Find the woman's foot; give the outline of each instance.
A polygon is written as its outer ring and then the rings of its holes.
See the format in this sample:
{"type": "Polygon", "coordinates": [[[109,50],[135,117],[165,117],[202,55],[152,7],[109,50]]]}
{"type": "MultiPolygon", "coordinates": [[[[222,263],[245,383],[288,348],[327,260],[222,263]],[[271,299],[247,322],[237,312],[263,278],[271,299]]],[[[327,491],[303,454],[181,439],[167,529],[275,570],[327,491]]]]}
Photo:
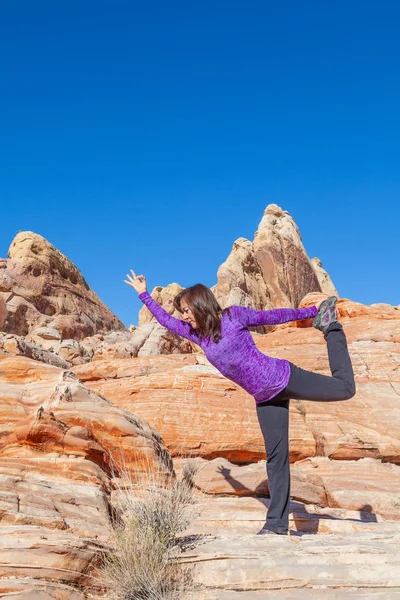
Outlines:
{"type": "Polygon", "coordinates": [[[262,528],[257,534],[258,535],[265,535],[269,534],[278,535],[288,535],[288,532],[277,532],[267,529],[262,528]]]}
{"type": "Polygon", "coordinates": [[[335,322],[338,320],[336,307],[337,297],[333,296],[322,302],[319,308],[319,312],[314,319],[313,323],[313,327],[314,327],[325,333],[331,323],[335,322]]]}

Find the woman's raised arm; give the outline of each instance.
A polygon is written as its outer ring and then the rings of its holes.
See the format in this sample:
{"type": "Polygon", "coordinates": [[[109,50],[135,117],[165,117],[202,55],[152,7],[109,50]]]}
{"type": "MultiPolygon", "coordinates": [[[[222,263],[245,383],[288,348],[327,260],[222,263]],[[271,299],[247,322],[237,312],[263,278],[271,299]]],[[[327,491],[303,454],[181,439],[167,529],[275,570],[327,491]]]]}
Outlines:
{"type": "Polygon", "coordinates": [[[291,321],[306,319],[311,318],[316,316],[318,312],[318,308],[316,306],[305,308],[300,308],[296,309],[290,308],[284,308],[268,310],[259,310],[242,306],[231,306],[230,309],[234,317],[244,325],[248,327],[252,326],[267,325],[275,325],[291,321]]]}
{"type": "Polygon", "coordinates": [[[199,345],[199,339],[195,331],[189,323],[171,316],[165,309],[154,300],[147,290],[146,277],[143,275],[136,276],[133,270],[131,269],[132,276],[127,275],[128,280],[123,280],[137,291],[140,299],[147,307],[159,323],[171,331],[199,345]]]}

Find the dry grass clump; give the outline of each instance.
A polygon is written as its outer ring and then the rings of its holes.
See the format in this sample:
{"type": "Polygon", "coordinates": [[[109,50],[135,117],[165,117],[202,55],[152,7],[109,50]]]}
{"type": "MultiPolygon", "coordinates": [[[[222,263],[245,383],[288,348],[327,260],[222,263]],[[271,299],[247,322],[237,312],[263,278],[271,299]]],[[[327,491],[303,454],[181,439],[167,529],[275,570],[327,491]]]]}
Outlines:
{"type": "Polygon", "coordinates": [[[180,563],[181,541],[177,536],[184,532],[198,515],[192,482],[194,476],[198,469],[194,461],[188,459],[180,479],[171,474],[164,466],[168,464],[169,455],[164,460],[161,456],[158,464],[162,466],[155,468],[153,460],[144,459],[136,474],[140,472],[140,478],[134,481],[122,459],[117,465],[114,461],[114,482],[117,498],[117,510],[113,525],[113,551],[104,555],[103,565],[101,570],[108,587],[112,590],[115,598],[126,600],[181,600],[192,588],[192,581],[190,571],[180,563]]]}

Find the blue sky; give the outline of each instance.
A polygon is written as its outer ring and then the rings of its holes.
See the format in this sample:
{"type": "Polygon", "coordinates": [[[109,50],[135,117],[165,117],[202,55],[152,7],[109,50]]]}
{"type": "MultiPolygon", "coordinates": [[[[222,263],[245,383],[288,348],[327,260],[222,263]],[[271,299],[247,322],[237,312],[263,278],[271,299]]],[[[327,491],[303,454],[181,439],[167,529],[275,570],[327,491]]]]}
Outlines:
{"type": "Polygon", "coordinates": [[[184,287],[200,282],[212,287],[218,267],[227,257],[236,237],[252,238],[267,204],[276,203],[290,212],[298,223],[308,255],[320,257],[342,296],[366,303],[380,302],[400,303],[399,269],[400,161],[399,1],[344,0],[332,2],[287,0],[283,1],[154,2],[69,0],[2,2],[0,24],[0,107],[1,129],[0,156],[0,256],[4,257],[17,230],[32,230],[44,236],[74,262],[100,297],[126,324],[137,323],[137,312],[142,305],[135,292],[122,282],[129,267],[146,275],[149,289],[175,281],[184,287]]]}

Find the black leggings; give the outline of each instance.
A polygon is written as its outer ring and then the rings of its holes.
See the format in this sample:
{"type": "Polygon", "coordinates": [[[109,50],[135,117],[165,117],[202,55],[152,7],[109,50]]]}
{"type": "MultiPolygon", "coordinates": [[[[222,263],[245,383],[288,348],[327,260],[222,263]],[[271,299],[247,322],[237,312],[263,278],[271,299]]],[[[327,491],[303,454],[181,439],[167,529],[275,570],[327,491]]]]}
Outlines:
{"type": "Polygon", "coordinates": [[[336,401],[349,399],[355,395],[355,386],[353,370],[349,354],[345,335],[339,322],[334,322],[329,327],[324,337],[327,342],[329,361],[332,377],[310,372],[300,368],[290,362],[291,374],[287,387],[275,397],[270,400],[257,404],[257,415],[264,439],[267,456],[267,468],[270,503],[264,528],[285,534],[288,530],[290,491],[289,444],[288,438],[289,420],[289,405],[290,399],[297,399],[323,401],[336,401]]]}

